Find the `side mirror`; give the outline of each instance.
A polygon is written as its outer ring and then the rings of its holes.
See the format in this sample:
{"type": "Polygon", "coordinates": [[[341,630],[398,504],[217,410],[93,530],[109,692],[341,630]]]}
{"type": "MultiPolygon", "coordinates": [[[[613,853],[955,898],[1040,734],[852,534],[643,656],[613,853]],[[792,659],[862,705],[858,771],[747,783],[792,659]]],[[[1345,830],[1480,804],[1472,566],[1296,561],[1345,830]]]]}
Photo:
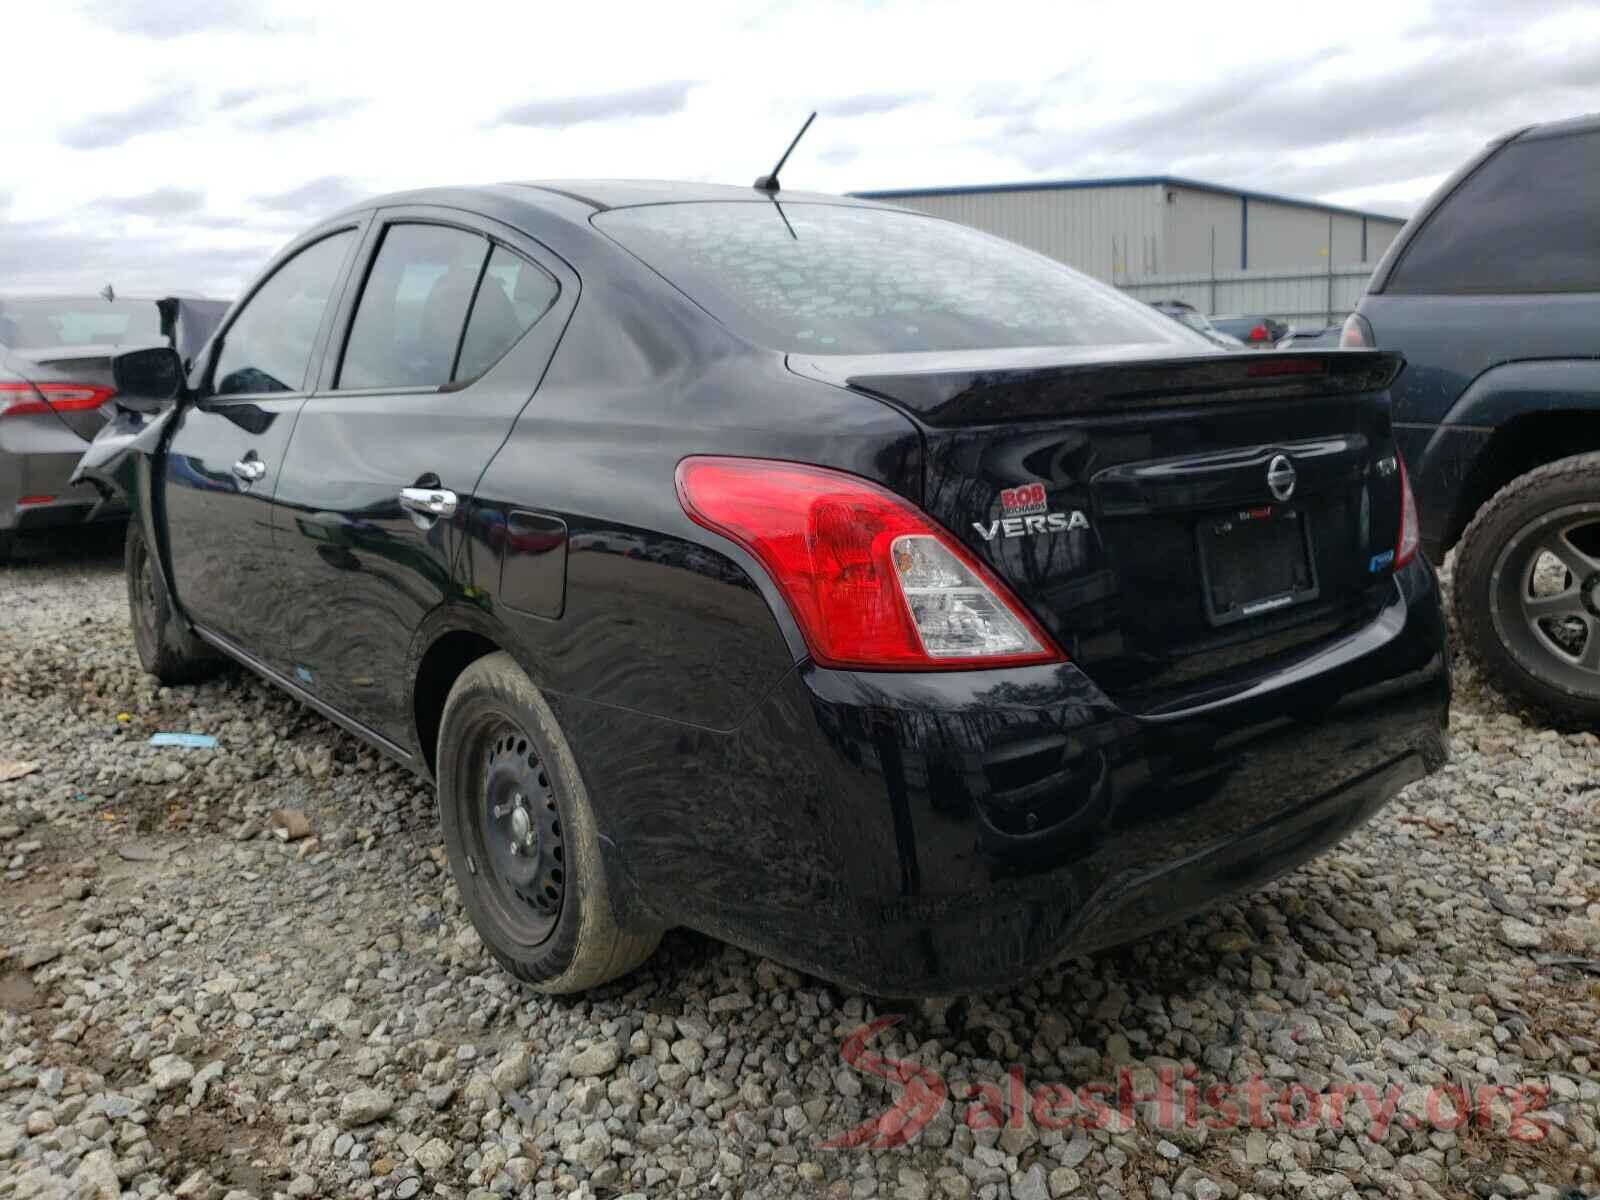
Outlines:
{"type": "Polygon", "coordinates": [[[151,347],[123,352],[112,356],[111,363],[114,383],[119,395],[158,400],[170,400],[180,395],[185,380],[182,359],[176,351],[168,347],[151,347]]]}

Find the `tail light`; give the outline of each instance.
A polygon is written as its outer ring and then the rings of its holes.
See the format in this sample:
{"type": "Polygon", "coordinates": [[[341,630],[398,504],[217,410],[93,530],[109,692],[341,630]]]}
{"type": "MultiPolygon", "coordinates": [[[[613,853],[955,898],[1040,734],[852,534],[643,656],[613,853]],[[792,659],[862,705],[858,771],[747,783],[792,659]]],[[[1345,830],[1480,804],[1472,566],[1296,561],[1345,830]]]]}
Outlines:
{"type": "Polygon", "coordinates": [[[1358,313],[1352,313],[1346,319],[1341,329],[1339,344],[1341,348],[1376,348],[1376,342],[1369,322],[1358,313]]]}
{"type": "Polygon", "coordinates": [[[1252,342],[1260,342],[1268,340],[1269,336],[1269,332],[1265,324],[1258,323],[1250,331],[1247,338],[1252,342]]]}
{"type": "Polygon", "coordinates": [[[1411,561],[1416,555],[1420,546],[1420,529],[1418,512],[1403,458],[1397,455],[1401,488],[1401,521],[1396,545],[1394,566],[1397,570],[1411,561]]]}
{"type": "Polygon", "coordinates": [[[787,602],[816,662],[829,667],[900,670],[950,669],[1059,662],[1064,658],[998,579],[951,536],[907,501],[882,487],[847,473],[789,462],[737,458],[691,457],[678,464],[677,483],[681,504],[691,520],[740,544],[763,565],[787,602]]]}
{"type": "Polygon", "coordinates": [[[113,388],[98,385],[54,382],[31,383],[27,382],[0,382],[0,418],[6,417],[55,412],[97,409],[116,393],[113,388]]]}

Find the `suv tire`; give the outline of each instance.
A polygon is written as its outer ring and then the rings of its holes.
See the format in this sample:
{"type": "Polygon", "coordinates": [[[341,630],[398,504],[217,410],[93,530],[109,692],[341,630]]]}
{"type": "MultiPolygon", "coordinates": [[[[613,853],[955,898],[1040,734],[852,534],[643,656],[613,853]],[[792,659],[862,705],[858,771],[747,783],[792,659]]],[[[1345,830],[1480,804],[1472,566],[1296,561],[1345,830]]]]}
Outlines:
{"type": "Polygon", "coordinates": [[[572,752],[549,705],[509,654],[497,651],[471,663],[452,687],[441,719],[436,762],[441,820],[453,874],[470,919],[492,955],[510,975],[544,993],[571,993],[594,987],[631,972],[653,954],[662,930],[626,931],[617,923],[610,898],[615,882],[608,878],[592,807],[572,752]]]}
{"type": "Polygon", "coordinates": [[[1556,721],[1589,724],[1600,721],[1600,453],[1586,453],[1552,462],[1511,481],[1482,506],[1464,532],[1457,551],[1453,599],[1457,628],[1467,651],[1487,680],[1500,690],[1556,721]],[[1565,587],[1533,595],[1530,578],[1542,560],[1548,568],[1548,581],[1561,580],[1565,587]],[[1569,535],[1580,533],[1576,545],[1569,535]],[[1555,569],[1555,558],[1566,565],[1555,569]]]}

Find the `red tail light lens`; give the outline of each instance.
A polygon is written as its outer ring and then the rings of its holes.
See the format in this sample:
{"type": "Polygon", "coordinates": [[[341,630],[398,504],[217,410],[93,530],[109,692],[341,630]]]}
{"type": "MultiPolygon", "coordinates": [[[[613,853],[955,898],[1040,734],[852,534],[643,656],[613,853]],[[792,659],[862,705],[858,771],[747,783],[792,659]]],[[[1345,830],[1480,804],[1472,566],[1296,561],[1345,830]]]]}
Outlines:
{"type": "Polygon", "coordinates": [[[1418,512],[1403,458],[1397,456],[1401,489],[1401,522],[1396,545],[1394,568],[1399,569],[1411,561],[1416,555],[1420,546],[1420,529],[1418,512]]]}
{"type": "Polygon", "coordinates": [[[1250,341],[1255,342],[1266,341],[1269,337],[1269,332],[1264,324],[1256,324],[1250,331],[1248,337],[1250,341]]]}
{"type": "Polygon", "coordinates": [[[24,382],[0,382],[0,417],[96,409],[116,394],[113,388],[96,385],[53,382],[34,383],[24,382]]]}
{"type": "Polygon", "coordinates": [[[884,670],[934,670],[1059,662],[1064,657],[998,579],[945,531],[908,502],[880,486],[843,472],[788,462],[737,458],[691,457],[678,464],[677,483],[681,504],[691,520],[738,543],[763,564],[789,606],[815,660],[822,666],[884,670]]]}

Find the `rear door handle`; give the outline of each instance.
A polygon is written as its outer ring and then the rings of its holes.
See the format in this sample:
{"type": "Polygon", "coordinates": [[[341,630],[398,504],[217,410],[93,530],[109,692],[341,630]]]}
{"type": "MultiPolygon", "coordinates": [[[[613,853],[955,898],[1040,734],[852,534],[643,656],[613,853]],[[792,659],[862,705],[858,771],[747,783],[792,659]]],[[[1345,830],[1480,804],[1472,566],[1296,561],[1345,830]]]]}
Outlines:
{"type": "Polygon", "coordinates": [[[267,464],[255,456],[248,456],[232,464],[232,472],[239,480],[247,485],[260,480],[265,474],[267,470],[267,464]]]}
{"type": "Polygon", "coordinates": [[[451,517],[456,513],[458,498],[453,491],[435,488],[408,487],[401,489],[399,495],[401,506],[411,511],[431,517],[451,517]]]}

